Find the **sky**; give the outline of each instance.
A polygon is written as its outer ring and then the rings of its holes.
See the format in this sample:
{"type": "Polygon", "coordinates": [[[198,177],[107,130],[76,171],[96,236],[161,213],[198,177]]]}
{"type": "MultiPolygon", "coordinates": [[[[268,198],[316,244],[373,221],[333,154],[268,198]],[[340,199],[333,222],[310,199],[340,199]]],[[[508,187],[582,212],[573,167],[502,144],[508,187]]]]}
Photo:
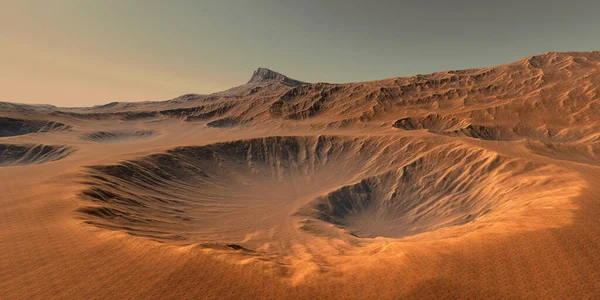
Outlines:
{"type": "Polygon", "coordinates": [[[164,100],[188,93],[212,93],[245,83],[257,67],[266,67],[301,81],[342,83],[430,73],[444,70],[483,67],[507,63],[532,55],[555,51],[583,51],[600,50],[599,18],[600,0],[521,0],[517,1],[453,0],[394,1],[312,0],[169,0],[0,0],[0,101],[68,106],[90,106],[116,101],[149,101],[164,100]]]}

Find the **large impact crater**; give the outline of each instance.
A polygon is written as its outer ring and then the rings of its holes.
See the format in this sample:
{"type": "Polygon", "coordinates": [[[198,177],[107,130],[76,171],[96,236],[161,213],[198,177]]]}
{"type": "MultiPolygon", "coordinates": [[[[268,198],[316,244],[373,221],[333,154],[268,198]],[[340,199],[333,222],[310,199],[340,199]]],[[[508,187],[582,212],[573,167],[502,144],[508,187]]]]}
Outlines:
{"type": "Polygon", "coordinates": [[[363,137],[345,136],[269,137],[178,148],[113,165],[88,167],[85,182],[87,186],[81,196],[91,203],[79,209],[87,223],[100,227],[182,244],[197,243],[239,244],[252,249],[277,240],[281,243],[305,235],[344,235],[349,238],[366,238],[379,237],[400,238],[504,215],[510,212],[517,212],[536,203],[545,203],[565,193],[566,177],[557,176],[557,167],[543,166],[520,159],[504,157],[494,152],[457,143],[439,145],[415,138],[380,136],[363,137]]]}

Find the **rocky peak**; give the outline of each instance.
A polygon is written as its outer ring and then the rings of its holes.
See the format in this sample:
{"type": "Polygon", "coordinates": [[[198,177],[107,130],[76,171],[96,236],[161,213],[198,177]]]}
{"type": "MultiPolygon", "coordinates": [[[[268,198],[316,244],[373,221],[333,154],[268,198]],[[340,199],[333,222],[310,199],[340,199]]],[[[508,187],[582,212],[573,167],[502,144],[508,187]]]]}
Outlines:
{"type": "Polygon", "coordinates": [[[284,75],[266,68],[259,68],[255,70],[251,78],[248,83],[256,83],[275,82],[279,82],[289,86],[297,86],[305,83],[288,77],[284,75]]]}

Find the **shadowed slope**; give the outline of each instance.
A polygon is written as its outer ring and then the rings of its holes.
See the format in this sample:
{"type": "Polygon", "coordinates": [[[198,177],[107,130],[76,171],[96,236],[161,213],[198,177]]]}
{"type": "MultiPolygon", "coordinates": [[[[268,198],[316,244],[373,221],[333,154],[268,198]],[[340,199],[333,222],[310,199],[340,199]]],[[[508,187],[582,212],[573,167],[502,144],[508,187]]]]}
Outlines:
{"type": "Polygon", "coordinates": [[[31,145],[22,145],[0,144],[0,166],[13,166],[34,164],[38,164],[63,159],[74,152],[73,148],[66,146],[31,145]]]}
{"type": "Polygon", "coordinates": [[[16,119],[14,118],[0,117],[0,137],[9,136],[14,136],[23,135],[31,133],[42,132],[61,131],[70,129],[72,127],[55,121],[34,120],[16,119]]]}
{"type": "Polygon", "coordinates": [[[114,142],[144,138],[152,137],[155,133],[153,131],[145,130],[140,130],[138,131],[116,131],[112,132],[104,131],[89,133],[82,135],[82,139],[90,141],[99,142],[114,142]]]}

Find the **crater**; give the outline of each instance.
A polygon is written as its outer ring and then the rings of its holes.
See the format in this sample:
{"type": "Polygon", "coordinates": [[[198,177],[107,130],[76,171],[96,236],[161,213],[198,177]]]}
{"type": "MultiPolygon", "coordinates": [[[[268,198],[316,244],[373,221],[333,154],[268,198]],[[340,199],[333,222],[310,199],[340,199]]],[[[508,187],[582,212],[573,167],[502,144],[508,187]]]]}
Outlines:
{"type": "MultiPolygon", "coordinates": [[[[535,127],[527,125],[520,124],[512,126],[492,124],[477,124],[473,123],[467,119],[462,119],[457,117],[447,116],[432,113],[425,116],[417,117],[407,117],[396,120],[391,126],[404,131],[421,130],[426,130],[432,133],[455,137],[466,137],[483,140],[496,141],[513,141],[525,139],[544,141],[564,141],[564,137],[561,137],[555,133],[556,129],[552,129],[553,126],[544,125],[535,127]]],[[[570,132],[568,137],[577,136],[577,133],[570,132]]]]}
{"type": "Polygon", "coordinates": [[[207,125],[208,127],[217,128],[231,128],[242,124],[245,123],[238,118],[236,118],[227,117],[208,122],[207,125]]]}
{"type": "Polygon", "coordinates": [[[269,137],[196,146],[179,147],[167,151],[112,165],[88,167],[84,183],[87,187],[80,196],[89,204],[78,210],[85,222],[102,228],[121,231],[159,241],[180,244],[197,243],[201,244],[238,245],[247,249],[268,248],[275,244],[285,248],[307,235],[344,235],[348,238],[401,238],[498,217],[518,214],[524,209],[538,203],[546,204],[558,195],[566,195],[564,187],[571,179],[563,175],[553,166],[538,165],[522,159],[504,157],[494,152],[461,144],[436,145],[420,139],[409,137],[292,136],[288,137],[269,137]]]}
{"type": "Polygon", "coordinates": [[[57,122],[53,121],[39,120],[35,120],[17,119],[5,117],[0,117],[0,137],[16,136],[39,132],[44,132],[63,131],[72,128],[72,126],[57,122]]]}
{"type": "MultiPolygon", "coordinates": [[[[492,212],[501,211],[500,207],[515,204],[504,197],[493,196],[502,193],[502,188],[509,187],[506,181],[515,182],[509,178],[513,172],[505,169],[507,160],[497,156],[487,156],[480,152],[471,153],[460,151],[437,163],[428,160],[428,156],[420,158],[398,169],[394,169],[375,176],[366,178],[354,184],[344,186],[324,196],[317,198],[315,202],[310,204],[314,215],[319,219],[345,228],[354,236],[371,238],[378,237],[398,238],[435,230],[449,226],[463,225],[492,212]],[[453,164],[460,161],[462,156],[463,163],[455,166],[453,164]]],[[[521,171],[534,170],[534,166],[525,164],[517,167],[521,171]]]]}
{"type": "Polygon", "coordinates": [[[147,138],[155,135],[155,131],[143,130],[138,131],[118,131],[112,132],[102,131],[89,133],[82,135],[82,139],[90,141],[99,142],[113,142],[129,140],[133,140],[143,138],[147,138]]]}
{"type": "Polygon", "coordinates": [[[0,144],[0,167],[25,165],[45,163],[62,159],[70,155],[75,151],[72,147],[66,146],[32,145],[25,144],[25,145],[4,144],[0,144]]]}
{"type": "Polygon", "coordinates": [[[455,118],[451,118],[443,116],[439,114],[430,114],[424,117],[406,117],[398,120],[392,125],[393,127],[405,130],[416,130],[425,129],[434,132],[439,132],[451,130],[455,130],[459,129],[468,125],[468,123],[463,120],[455,118]]]}

